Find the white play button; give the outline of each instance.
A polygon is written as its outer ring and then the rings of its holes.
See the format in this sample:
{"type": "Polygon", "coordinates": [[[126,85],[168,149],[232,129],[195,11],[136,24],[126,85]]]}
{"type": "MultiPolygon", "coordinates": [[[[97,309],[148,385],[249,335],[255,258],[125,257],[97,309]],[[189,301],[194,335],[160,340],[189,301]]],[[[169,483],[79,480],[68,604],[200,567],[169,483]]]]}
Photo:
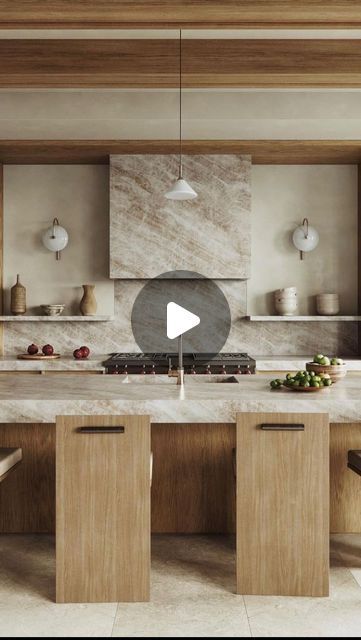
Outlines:
{"type": "Polygon", "coordinates": [[[169,339],[173,339],[185,333],[196,326],[200,324],[200,318],[183,307],[173,302],[169,302],[167,305],[167,336],[169,339]]]}

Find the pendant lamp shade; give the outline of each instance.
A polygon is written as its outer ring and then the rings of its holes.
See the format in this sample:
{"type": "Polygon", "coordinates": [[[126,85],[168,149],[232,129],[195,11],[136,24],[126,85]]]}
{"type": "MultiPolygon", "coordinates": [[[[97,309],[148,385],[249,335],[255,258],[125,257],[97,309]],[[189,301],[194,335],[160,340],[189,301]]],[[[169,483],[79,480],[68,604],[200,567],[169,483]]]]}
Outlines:
{"type": "Polygon", "coordinates": [[[179,177],[174,184],[171,190],[166,193],[165,197],[170,200],[186,200],[195,199],[197,196],[197,194],[184,178],[179,177]]]}
{"type": "Polygon", "coordinates": [[[170,200],[191,200],[196,198],[197,194],[196,192],[183,177],[182,172],[182,33],[180,29],[179,36],[179,169],[178,178],[171,189],[165,193],[165,197],[170,200]]]}

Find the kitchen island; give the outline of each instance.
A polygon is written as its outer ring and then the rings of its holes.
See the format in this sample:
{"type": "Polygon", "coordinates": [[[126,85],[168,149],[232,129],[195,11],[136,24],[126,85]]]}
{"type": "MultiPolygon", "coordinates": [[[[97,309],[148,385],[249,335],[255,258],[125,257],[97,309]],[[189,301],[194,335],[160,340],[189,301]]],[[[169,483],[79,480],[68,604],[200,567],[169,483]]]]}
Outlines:
{"type": "MultiPolygon", "coordinates": [[[[351,374],[333,386],[314,393],[297,393],[285,389],[270,391],[268,376],[187,376],[184,388],[177,387],[175,379],[164,376],[89,376],[77,374],[41,376],[14,373],[0,379],[0,446],[22,446],[24,460],[22,466],[0,490],[0,532],[51,532],[55,530],[55,466],[58,470],[58,508],[63,509],[74,500],[81,510],[91,504],[98,487],[102,486],[104,510],[109,502],[108,489],[115,481],[117,497],[130,489],[128,474],[142,467],[141,481],[122,502],[135,518],[151,516],[151,532],[162,533],[237,533],[238,592],[262,594],[328,595],[328,530],[336,532],[361,531],[361,510],[358,504],[359,478],[347,469],[346,461],[348,448],[361,448],[361,376],[351,374]],[[119,466],[115,454],[126,440],[124,432],[133,439],[127,454],[123,452],[119,466]],[[150,447],[154,459],[151,501],[148,488],[150,447]],[[143,505],[134,514],[134,504],[143,505]],[[331,470],[329,483],[329,457],[331,470]]],[[[67,546],[61,542],[71,528],[63,523],[69,518],[60,510],[57,534],[64,565],[65,549],[76,549],[77,535],[67,546]]],[[[131,599],[147,599],[149,571],[141,570],[142,590],[120,591],[131,599]]],[[[135,540],[147,551],[146,537],[133,536],[126,557],[141,557],[134,548],[135,540]]],[[[110,512],[105,510],[95,522],[106,522],[120,504],[118,498],[110,512]]],[[[62,580],[58,600],[70,600],[62,580]]],[[[87,532],[94,528],[86,519],[95,515],[91,510],[83,515],[87,532]]],[[[83,598],[83,589],[76,589],[70,599],[83,598]]],[[[75,553],[71,565],[81,555],[75,553]]],[[[71,575],[66,567],[62,575],[71,575]]],[[[132,531],[140,530],[133,522],[132,531]]]]}
{"type": "Polygon", "coordinates": [[[200,375],[187,377],[184,388],[177,387],[175,379],[167,376],[84,376],[80,374],[63,376],[54,373],[51,377],[26,375],[19,376],[10,374],[0,379],[0,422],[55,422],[57,415],[70,414],[76,415],[103,414],[148,414],[154,423],[172,422],[177,423],[214,423],[235,422],[237,412],[294,412],[329,413],[330,422],[358,422],[361,418],[361,377],[351,374],[331,387],[316,393],[298,393],[283,389],[271,391],[268,382],[268,376],[234,376],[239,384],[223,382],[228,376],[212,376],[200,375]]]}

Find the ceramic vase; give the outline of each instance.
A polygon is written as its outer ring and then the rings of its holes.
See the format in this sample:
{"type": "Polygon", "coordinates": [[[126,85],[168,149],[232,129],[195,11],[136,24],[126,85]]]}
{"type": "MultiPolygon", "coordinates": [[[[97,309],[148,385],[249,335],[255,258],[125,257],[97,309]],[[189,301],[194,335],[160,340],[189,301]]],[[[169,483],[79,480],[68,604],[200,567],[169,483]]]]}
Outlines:
{"type": "Polygon", "coordinates": [[[84,293],[80,303],[80,311],[83,316],[88,316],[95,315],[97,310],[97,304],[96,299],[94,293],[95,285],[85,284],[84,283],[83,288],[84,293]]]}
{"type": "Polygon", "coordinates": [[[276,312],[280,315],[293,315],[296,313],[298,305],[297,296],[297,291],[296,287],[289,287],[277,290],[274,294],[275,306],[276,312]]]}
{"type": "Polygon", "coordinates": [[[12,315],[21,315],[26,313],[26,289],[20,282],[20,276],[18,273],[16,283],[11,289],[11,300],[10,309],[12,315]]]}
{"type": "Polygon", "coordinates": [[[339,298],[338,294],[328,293],[324,294],[318,294],[316,300],[317,310],[318,315],[337,315],[340,310],[339,298]]]}

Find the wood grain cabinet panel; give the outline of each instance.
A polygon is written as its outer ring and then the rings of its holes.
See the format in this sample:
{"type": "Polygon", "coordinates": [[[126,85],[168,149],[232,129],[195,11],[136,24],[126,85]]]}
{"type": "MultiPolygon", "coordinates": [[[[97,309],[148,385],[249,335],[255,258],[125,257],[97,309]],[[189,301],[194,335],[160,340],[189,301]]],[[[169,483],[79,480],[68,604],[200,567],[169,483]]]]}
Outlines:
{"type": "Polygon", "coordinates": [[[57,458],[56,475],[56,602],[90,602],[149,601],[150,573],[150,426],[149,416],[61,416],[57,418],[56,433],[56,454],[57,458]]]}
{"type": "Polygon", "coordinates": [[[244,413],[237,415],[237,592],[241,594],[272,595],[328,596],[329,582],[329,428],[328,414],[283,414],[244,413]],[[278,430],[262,430],[261,425],[277,424],[278,430]],[[304,430],[285,430],[290,425],[304,425],[304,430]]]}
{"type": "Polygon", "coordinates": [[[55,425],[51,423],[1,423],[0,428],[0,447],[22,447],[23,461],[16,470],[4,483],[0,484],[0,533],[53,533],[55,529],[55,425]]]}
{"type": "Polygon", "coordinates": [[[347,454],[350,449],[361,449],[361,422],[357,423],[331,423],[330,428],[330,528],[332,533],[361,533],[361,478],[347,467],[347,454]]]}
{"type": "Polygon", "coordinates": [[[236,445],[236,431],[234,423],[216,424],[209,423],[189,424],[152,424],[152,448],[154,461],[152,491],[152,533],[229,533],[235,531],[235,481],[232,462],[232,451],[236,445]]]}

